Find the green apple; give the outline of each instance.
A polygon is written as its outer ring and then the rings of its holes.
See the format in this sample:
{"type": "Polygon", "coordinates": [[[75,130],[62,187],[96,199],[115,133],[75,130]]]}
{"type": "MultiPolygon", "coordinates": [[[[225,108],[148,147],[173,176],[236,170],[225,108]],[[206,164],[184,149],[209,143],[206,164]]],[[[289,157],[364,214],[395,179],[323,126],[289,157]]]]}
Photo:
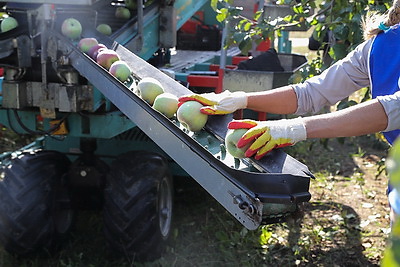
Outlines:
{"type": "Polygon", "coordinates": [[[137,2],[136,0],[125,0],[124,2],[126,7],[129,9],[136,9],[137,5],[136,6],[137,2]]]}
{"type": "Polygon", "coordinates": [[[178,108],[177,113],[177,118],[180,123],[187,129],[193,132],[196,132],[201,130],[205,125],[207,121],[208,117],[209,116],[200,112],[200,108],[204,106],[200,103],[196,101],[188,101],[186,102],[185,102],[178,108]]]}
{"type": "Polygon", "coordinates": [[[97,45],[98,45],[98,43],[97,39],[93,38],[82,38],[78,43],[78,48],[83,52],[87,54],[88,54],[89,50],[93,47],[97,45]]]}
{"type": "Polygon", "coordinates": [[[112,28],[107,24],[99,24],[96,28],[97,31],[105,35],[107,35],[107,36],[112,34],[112,28]]]}
{"type": "Polygon", "coordinates": [[[140,80],[137,85],[139,94],[141,98],[147,102],[148,104],[153,105],[154,101],[156,97],[164,92],[164,88],[163,87],[159,81],[151,77],[145,77],[140,80]]]}
{"type": "Polygon", "coordinates": [[[64,20],[61,27],[62,34],[67,37],[74,40],[80,37],[82,32],[82,28],[81,24],[77,19],[73,18],[68,18],[64,20]]]}
{"type": "Polygon", "coordinates": [[[229,129],[226,135],[225,140],[225,145],[227,150],[229,154],[236,158],[244,158],[246,150],[250,147],[251,143],[250,143],[243,147],[239,148],[238,149],[237,144],[240,138],[246,133],[248,129],[229,129]]]}
{"type": "Polygon", "coordinates": [[[174,95],[170,93],[162,93],[156,97],[153,104],[153,108],[163,114],[168,118],[172,118],[175,114],[177,111],[179,102],[177,97],[174,95]]]}
{"type": "Polygon", "coordinates": [[[103,67],[108,70],[109,70],[112,64],[116,61],[120,60],[118,53],[111,49],[104,49],[100,51],[99,52],[97,56],[96,61],[96,62],[103,67]]]}
{"type": "Polygon", "coordinates": [[[112,63],[112,65],[110,67],[109,72],[118,79],[122,82],[125,82],[130,76],[132,72],[131,68],[129,66],[125,61],[119,60],[112,63]]]}
{"type": "Polygon", "coordinates": [[[18,22],[15,18],[11,17],[6,17],[1,21],[0,28],[3,33],[11,30],[17,27],[18,27],[18,22]]]}
{"type": "Polygon", "coordinates": [[[115,13],[115,17],[119,19],[122,19],[126,20],[130,18],[131,16],[130,10],[128,8],[122,7],[117,7],[115,13]]]}

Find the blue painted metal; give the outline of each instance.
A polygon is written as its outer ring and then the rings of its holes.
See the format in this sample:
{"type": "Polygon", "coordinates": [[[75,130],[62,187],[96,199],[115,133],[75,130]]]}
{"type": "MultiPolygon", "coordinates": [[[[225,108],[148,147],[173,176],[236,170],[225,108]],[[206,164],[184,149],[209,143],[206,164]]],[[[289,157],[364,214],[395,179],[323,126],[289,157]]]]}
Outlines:
{"type": "MultiPolygon", "coordinates": [[[[159,34],[158,36],[159,28],[159,21],[160,15],[157,8],[152,8],[145,16],[143,27],[143,45],[142,50],[137,55],[146,60],[150,59],[153,55],[159,48],[159,34]]],[[[129,49],[134,51],[135,49],[130,46],[134,45],[130,42],[137,36],[138,32],[137,25],[132,23],[129,28],[123,29],[118,36],[115,37],[115,41],[123,45],[129,49]]]]}
{"type": "Polygon", "coordinates": [[[281,53],[291,53],[292,47],[292,43],[289,39],[289,31],[282,31],[281,34],[278,39],[278,52],[281,53]]]}
{"type": "Polygon", "coordinates": [[[157,15],[157,19],[150,20],[146,22],[144,26],[143,39],[143,47],[139,54],[138,55],[142,58],[146,60],[150,59],[159,48],[159,38],[158,34],[159,30],[159,15],[157,15]]]}
{"type": "Polygon", "coordinates": [[[195,65],[193,69],[193,71],[209,71],[210,67],[210,64],[212,63],[199,63],[195,65]]]}
{"type": "MultiPolygon", "coordinates": [[[[69,135],[76,137],[91,138],[111,138],[124,132],[135,127],[135,124],[124,116],[121,112],[117,111],[113,112],[110,112],[103,114],[98,115],[94,114],[88,114],[83,116],[75,113],[70,114],[68,118],[68,127],[69,135]]],[[[47,118],[44,122],[47,131],[49,128],[49,120],[47,118]]]]}
{"type": "Polygon", "coordinates": [[[2,92],[2,87],[3,77],[0,77],[0,107],[2,104],[2,99],[3,101],[2,92]]]}
{"type": "Polygon", "coordinates": [[[215,11],[214,11],[209,3],[207,3],[202,7],[202,11],[204,11],[204,24],[208,25],[212,25],[217,26],[222,28],[222,24],[216,19],[216,15],[215,11]]]}
{"type": "Polygon", "coordinates": [[[191,0],[176,0],[174,4],[174,7],[176,11],[177,23],[177,29],[178,29],[183,26],[183,24],[189,20],[196,12],[204,8],[206,8],[210,6],[210,1],[208,0],[195,0],[197,1],[191,0]]]}
{"type": "Polygon", "coordinates": [[[93,111],[95,111],[102,107],[105,103],[106,107],[106,111],[109,111],[110,109],[110,105],[111,105],[109,101],[101,92],[94,88],[92,97],[93,105],[93,111]]]}
{"type": "Polygon", "coordinates": [[[175,73],[175,78],[177,81],[186,82],[187,82],[187,78],[189,74],[187,73],[175,73]]]}
{"type": "MultiPolygon", "coordinates": [[[[145,14],[144,13],[145,18],[143,26],[143,43],[142,50],[137,55],[145,60],[149,60],[159,48],[159,38],[160,12],[158,12],[158,8],[154,8],[145,14]]],[[[207,15],[207,20],[216,25],[215,12],[211,9],[209,0],[194,1],[192,0],[176,0],[174,5],[177,21],[177,30],[194,15],[199,10],[203,9],[207,15]],[[213,22],[212,18],[214,17],[213,22]]],[[[130,28],[126,28],[115,36],[115,40],[122,45],[131,50],[134,51],[130,46],[135,44],[131,43],[138,33],[137,24],[132,24],[130,28]]]]}
{"type": "MultiPolygon", "coordinates": [[[[88,114],[82,115],[75,113],[69,114],[66,120],[69,135],[76,137],[91,138],[111,138],[137,126],[119,111],[115,111],[97,115],[95,114],[88,114]]],[[[51,119],[44,119],[42,124],[37,121],[38,112],[26,111],[16,111],[16,113],[8,109],[0,109],[0,123],[20,134],[29,134],[28,128],[31,132],[40,131],[49,131],[51,127],[50,123],[51,119]],[[23,127],[18,121],[17,116],[19,117],[23,125],[23,127]]]]}
{"type": "Polygon", "coordinates": [[[17,111],[13,112],[15,111],[8,109],[0,109],[0,124],[2,124],[8,128],[13,130],[15,132],[21,134],[28,134],[28,133],[18,122],[16,115],[17,114],[20,119],[23,123],[24,126],[33,131],[35,131],[37,127],[36,122],[36,117],[38,114],[37,112],[17,111]]]}

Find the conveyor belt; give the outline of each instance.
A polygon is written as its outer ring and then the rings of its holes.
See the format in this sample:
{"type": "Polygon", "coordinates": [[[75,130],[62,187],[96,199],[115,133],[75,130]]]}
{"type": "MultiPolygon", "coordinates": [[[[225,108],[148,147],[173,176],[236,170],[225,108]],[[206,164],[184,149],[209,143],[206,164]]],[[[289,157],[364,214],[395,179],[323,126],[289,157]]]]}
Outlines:
{"type": "MultiPolygon", "coordinates": [[[[87,56],[79,51],[72,43],[58,33],[54,33],[65,46],[73,67],[85,77],[131,120],[173,159],[236,218],[249,229],[256,229],[262,221],[262,203],[283,203],[287,204],[305,202],[310,199],[309,184],[311,175],[307,167],[280,150],[274,152],[262,161],[254,161],[250,160],[235,167],[237,161],[227,154],[222,156],[223,152],[207,149],[206,146],[219,148],[226,131],[226,125],[230,120],[229,116],[211,117],[206,130],[194,135],[183,131],[176,122],[168,119],[155,110],[87,56]],[[207,145],[201,144],[202,140],[207,140],[207,145]]],[[[147,76],[151,76],[159,80],[163,85],[166,91],[178,96],[190,93],[188,89],[115,42],[113,46],[122,59],[131,66],[135,75],[140,79],[147,76]]],[[[110,40],[101,40],[102,43],[110,43],[110,40]]]]}

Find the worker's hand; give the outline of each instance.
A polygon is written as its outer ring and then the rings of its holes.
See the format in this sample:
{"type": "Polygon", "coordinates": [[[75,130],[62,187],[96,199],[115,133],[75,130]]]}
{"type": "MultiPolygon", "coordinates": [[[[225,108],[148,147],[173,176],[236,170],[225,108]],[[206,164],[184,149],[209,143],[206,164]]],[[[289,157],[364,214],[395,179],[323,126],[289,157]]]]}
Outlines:
{"type": "Polygon", "coordinates": [[[240,148],[245,146],[250,142],[254,141],[245,153],[246,158],[255,155],[255,159],[259,160],[266,154],[275,148],[278,148],[292,145],[299,141],[306,140],[306,129],[304,124],[302,118],[295,118],[297,119],[263,121],[245,120],[233,120],[228,125],[228,129],[249,129],[239,140],[237,146],[240,148]]]}
{"type": "Polygon", "coordinates": [[[247,97],[246,93],[242,92],[231,92],[227,90],[219,94],[213,93],[198,94],[186,95],[179,98],[179,105],[187,101],[197,101],[205,106],[201,108],[201,112],[208,115],[223,115],[231,113],[239,109],[246,108],[247,104],[247,97]]]}

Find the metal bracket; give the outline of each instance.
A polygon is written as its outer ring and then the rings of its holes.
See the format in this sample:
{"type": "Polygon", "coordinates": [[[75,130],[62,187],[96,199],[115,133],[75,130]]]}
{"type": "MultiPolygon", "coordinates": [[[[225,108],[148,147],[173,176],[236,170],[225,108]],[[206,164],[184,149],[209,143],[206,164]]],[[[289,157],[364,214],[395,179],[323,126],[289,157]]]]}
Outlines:
{"type": "MultiPolygon", "coordinates": [[[[240,194],[235,194],[231,191],[228,191],[229,195],[231,195],[233,199],[233,204],[238,205],[239,209],[243,211],[243,214],[247,216],[250,220],[254,222],[254,225],[260,225],[260,224],[262,220],[262,211],[263,205],[259,200],[252,198],[248,197],[248,196],[244,197],[240,194]]],[[[240,221],[241,218],[236,218],[240,221]]],[[[237,216],[237,214],[234,215],[237,216]]]]}
{"type": "Polygon", "coordinates": [[[175,8],[172,6],[166,6],[160,9],[160,35],[159,37],[161,46],[167,48],[171,48],[176,46],[177,30],[177,24],[175,8]]]}
{"type": "Polygon", "coordinates": [[[137,0],[137,35],[134,39],[134,47],[133,52],[138,53],[142,50],[143,46],[143,34],[144,20],[143,7],[142,0],[137,0]]]}

